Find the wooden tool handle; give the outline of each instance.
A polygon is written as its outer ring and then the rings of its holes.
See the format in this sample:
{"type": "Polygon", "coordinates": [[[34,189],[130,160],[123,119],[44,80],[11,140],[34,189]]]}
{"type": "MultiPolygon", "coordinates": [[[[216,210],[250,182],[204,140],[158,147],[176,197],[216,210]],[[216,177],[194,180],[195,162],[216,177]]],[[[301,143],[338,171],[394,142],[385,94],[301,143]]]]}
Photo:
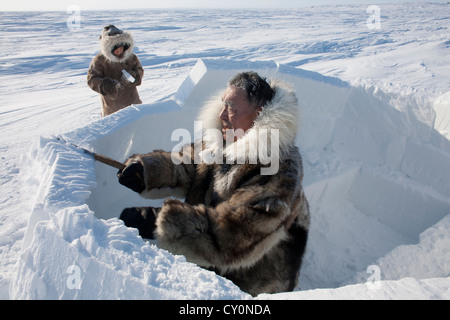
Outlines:
{"type": "Polygon", "coordinates": [[[64,138],[60,137],[56,137],[56,139],[62,141],[67,144],[69,144],[75,147],[76,148],[83,150],[84,152],[93,156],[95,160],[103,163],[120,170],[123,170],[126,166],[122,163],[103,155],[98,154],[94,152],[88,150],[72,143],[67,142],[64,138]]]}
{"type": "Polygon", "coordinates": [[[98,161],[113,167],[119,169],[119,170],[123,170],[126,166],[122,163],[110,158],[99,154],[93,153],[94,159],[98,161]]]}

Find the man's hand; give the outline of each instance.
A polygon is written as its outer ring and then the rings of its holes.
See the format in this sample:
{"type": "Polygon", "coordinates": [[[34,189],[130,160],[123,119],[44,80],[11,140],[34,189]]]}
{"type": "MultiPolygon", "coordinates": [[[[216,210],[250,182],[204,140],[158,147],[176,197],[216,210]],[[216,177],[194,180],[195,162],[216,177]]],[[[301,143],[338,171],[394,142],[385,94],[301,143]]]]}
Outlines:
{"type": "Polygon", "coordinates": [[[119,170],[117,174],[119,183],[129,188],[138,193],[140,193],[145,190],[145,186],[143,168],[142,164],[138,162],[133,162],[125,167],[123,170],[119,170]]]}
{"type": "Polygon", "coordinates": [[[156,228],[155,222],[156,222],[157,213],[159,212],[160,208],[146,207],[135,207],[133,208],[127,208],[123,210],[120,216],[120,219],[123,220],[126,226],[138,229],[140,235],[144,238],[151,239],[155,239],[153,234],[156,228]]]}

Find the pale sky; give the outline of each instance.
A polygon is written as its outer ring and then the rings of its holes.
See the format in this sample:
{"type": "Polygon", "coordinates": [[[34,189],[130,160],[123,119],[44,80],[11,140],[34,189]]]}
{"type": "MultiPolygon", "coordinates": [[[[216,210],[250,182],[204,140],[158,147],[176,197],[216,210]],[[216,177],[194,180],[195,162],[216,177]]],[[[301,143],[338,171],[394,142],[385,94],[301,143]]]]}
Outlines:
{"type": "MultiPolygon", "coordinates": [[[[365,4],[369,5],[374,4],[409,2],[426,2],[426,0],[353,0],[305,0],[301,1],[297,0],[224,0],[220,1],[204,0],[102,0],[98,1],[92,0],[63,0],[59,1],[51,0],[14,0],[4,1],[2,0],[0,4],[0,11],[48,11],[52,10],[65,11],[72,5],[76,5],[82,10],[106,10],[129,9],[152,8],[295,8],[304,6],[334,4],[365,4]]],[[[427,2],[445,3],[449,0],[432,0],[427,2]]]]}

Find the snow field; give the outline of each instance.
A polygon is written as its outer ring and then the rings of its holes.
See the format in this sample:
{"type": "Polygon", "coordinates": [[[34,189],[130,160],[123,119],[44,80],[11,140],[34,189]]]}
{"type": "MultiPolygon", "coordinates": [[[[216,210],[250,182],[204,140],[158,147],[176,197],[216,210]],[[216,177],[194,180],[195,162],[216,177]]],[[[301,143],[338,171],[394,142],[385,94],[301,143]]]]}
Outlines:
{"type": "MultiPolygon", "coordinates": [[[[115,170],[95,162],[82,152],[55,139],[57,135],[122,161],[131,151],[146,152],[156,147],[169,148],[171,128],[182,125],[190,129],[197,110],[183,113],[183,107],[197,106],[206,95],[225,84],[215,76],[225,80],[238,68],[255,68],[269,76],[277,74],[294,81],[303,107],[301,130],[298,141],[304,159],[305,173],[304,185],[313,211],[309,242],[300,280],[301,291],[259,297],[265,299],[373,299],[449,299],[449,134],[449,59],[448,6],[444,4],[381,5],[381,29],[368,30],[366,5],[309,7],[297,10],[169,11],[81,12],[81,28],[69,31],[65,12],[0,12],[4,45],[0,49],[0,187],[0,298],[140,298],[246,298],[232,284],[157,249],[122,227],[116,217],[122,206],[140,205],[142,200],[133,193],[116,188],[115,170]],[[86,86],[86,73],[89,63],[98,50],[98,37],[101,27],[111,23],[132,31],[137,43],[136,51],[145,69],[144,82],[139,91],[145,106],[131,108],[107,119],[99,119],[99,97],[86,86]],[[158,276],[145,266],[152,259],[164,256],[158,261],[165,273],[158,276]],[[204,71],[198,63],[194,73],[185,79],[199,58],[204,58],[204,71]],[[375,291],[363,282],[382,279],[375,291]],[[154,137],[153,130],[165,133],[164,137],[154,137]]],[[[145,204],[158,205],[162,200],[153,200],[145,204]]]]}

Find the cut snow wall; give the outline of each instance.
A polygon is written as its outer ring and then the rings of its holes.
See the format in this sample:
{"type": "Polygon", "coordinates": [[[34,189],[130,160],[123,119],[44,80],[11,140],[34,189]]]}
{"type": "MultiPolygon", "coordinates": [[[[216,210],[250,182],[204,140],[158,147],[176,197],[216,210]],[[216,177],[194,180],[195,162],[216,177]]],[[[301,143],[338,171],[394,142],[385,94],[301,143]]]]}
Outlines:
{"type": "Polygon", "coordinates": [[[434,127],[438,132],[444,136],[450,141],[450,90],[448,92],[435,99],[434,104],[434,108],[436,116],[434,123],[434,127]]]}
{"type": "MultiPolygon", "coordinates": [[[[84,127],[61,135],[64,139],[120,161],[135,153],[145,153],[157,149],[171,150],[179,141],[170,141],[174,129],[185,128],[193,135],[193,123],[203,103],[212,95],[225,89],[227,81],[239,71],[253,70],[268,78],[281,78],[294,84],[301,106],[301,123],[297,141],[304,160],[304,184],[311,208],[312,223],[300,281],[301,288],[334,287],[353,280],[356,274],[401,245],[417,242],[422,232],[450,214],[450,143],[442,136],[416,119],[395,110],[387,99],[377,97],[364,89],[352,87],[338,79],[273,63],[223,60],[199,60],[177,92],[163,100],[152,103],[129,107],[84,127]]],[[[42,138],[30,153],[27,164],[29,180],[35,180],[38,192],[29,224],[22,254],[18,264],[18,274],[11,287],[11,298],[112,298],[134,299],[143,298],[241,298],[247,296],[231,283],[209,272],[177,258],[142,241],[135,230],[125,228],[117,218],[124,207],[145,205],[160,206],[162,199],[147,200],[117,183],[116,170],[94,161],[77,149],[51,138],[42,138]],[[74,265],[79,266],[82,286],[75,290],[69,289],[66,282],[74,265]]],[[[389,272],[396,275],[394,264],[389,272]]],[[[432,274],[446,273],[445,268],[432,274]]]]}

